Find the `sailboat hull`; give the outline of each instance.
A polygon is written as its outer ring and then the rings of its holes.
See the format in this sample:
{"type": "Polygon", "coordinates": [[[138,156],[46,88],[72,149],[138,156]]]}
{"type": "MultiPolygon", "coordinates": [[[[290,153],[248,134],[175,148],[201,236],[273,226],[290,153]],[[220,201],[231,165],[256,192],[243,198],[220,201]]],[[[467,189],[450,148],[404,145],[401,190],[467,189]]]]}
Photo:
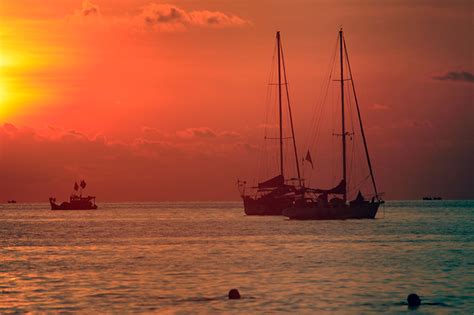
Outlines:
{"type": "Polygon", "coordinates": [[[244,206],[244,210],[246,215],[261,215],[259,216],[271,215],[275,216],[278,215],[282,215],[283,210],[290,207],[293,203],[293,199],[289,198],[263,198],[255,199],[247,196],[243,196],[244,206]]]}
{"type": "Polygon", "coordinates": [[[52,200],[50,200],[51,210],[94,210],[98,209],[98,206],[94,203],[90,202],[90,200],[86,198],[82,198],[84,199],[76,200],[72,200],[69,202],[62,202],[61,204],[57,204],[52,200]]]}
{"type": "Polygon", "coordinates": [[[282,211],[282,214],[287,217],[294,220],[335,220],[358,219],[375,219],[380,203],[378,202],[368,202],[358,205],[347,205],[333,206],[329,205],[325,206],[294,206],[287,208],[282,211]]]}

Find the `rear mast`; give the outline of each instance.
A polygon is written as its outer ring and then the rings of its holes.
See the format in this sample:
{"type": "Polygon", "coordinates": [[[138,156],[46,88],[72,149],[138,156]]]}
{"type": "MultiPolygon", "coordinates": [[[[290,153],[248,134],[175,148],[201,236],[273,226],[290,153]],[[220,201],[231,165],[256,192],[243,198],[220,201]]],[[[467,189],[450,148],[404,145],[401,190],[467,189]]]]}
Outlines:
{"type": "Polygon", "coordinates": [[[276,36],[277,42],[277,46],[278,54],[277,52],[278,60],[278,83],[279,105],[279,130],[280,152],[280,175],[284,177],[284,168],[283,163],[284,165],[283,156],[283,137],[282,114],[282,101],[281,78],[281,50],[280,35],[280,31],[277,31],[276,36]]]}
{"type": "Polygon", "coordinates": [[[343,199],[345,203],[347,200],[347,192],[346,169],[346,139],[345,120],[344,97],[344,87],[343,66],[344,68],[343,59],[343,29],[341,28],[339,32],[340,57],[340,72],[341,94],[341,99],[342,129],[342,159],[343,165],[342,169],[343,173],[344,189],[343,199]]]}

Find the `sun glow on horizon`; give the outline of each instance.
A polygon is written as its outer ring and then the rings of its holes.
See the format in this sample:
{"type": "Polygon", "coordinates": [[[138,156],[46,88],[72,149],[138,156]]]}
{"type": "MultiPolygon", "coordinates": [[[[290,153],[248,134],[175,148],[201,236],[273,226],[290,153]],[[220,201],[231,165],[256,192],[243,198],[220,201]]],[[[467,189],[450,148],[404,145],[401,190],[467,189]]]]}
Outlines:
{"type": "Polygon", "coordinates": [[[15,114],[20,112],[38,97],[42,92],[38,89],[28,89],[27,77],[22,77],[23,70],[29,66],[23,65],[18,61],[3,53],[3,48],[0,57],[0,119],[9,118],[15,114]]]}
{"type": "Polygon", "coordinates": [[[51,100],[54,94],[50,91],[52,87],[48,85],[46,73],[52,67],[54,58],[44,47],[39,39],[30,40],[26,40],[32,29],[31,25],[27,25],[13,21],[4,21],[1,23],[0,42],[0,119],[4,119],[23,114],[35,110],[38,104],[51,100]]]}
{"type": "Polygon", "coordinates": [[[11,93],[8,92],[12,90],[12,88],[8,81],[6,73],[8,68],[13,64],[12,60],[4,52],[3,45],[0,54],[0,118],[4,118],[10,113],[11,109],[9,103],[11,103],[12,99],[11,93]]]}

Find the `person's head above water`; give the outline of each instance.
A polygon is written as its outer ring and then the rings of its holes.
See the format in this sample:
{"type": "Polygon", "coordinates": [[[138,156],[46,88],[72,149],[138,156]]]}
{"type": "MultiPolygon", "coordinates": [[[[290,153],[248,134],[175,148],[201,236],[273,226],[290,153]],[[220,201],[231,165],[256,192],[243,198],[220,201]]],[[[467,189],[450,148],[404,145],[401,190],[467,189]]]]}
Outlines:
{"type": "Polygon", "coordinates": [[[409,294],[407,298],[408,306],[411,307],[419,307],[417,306],[421,305],[421,300],[419,296],[417,294],[413,293],[411,294],[409,294]]]}
{"type": "Polygon", "coordinates": [[[239,291],[236,289],[231,289],[228,294],[228,298],[231,299],[240,299],[241,296],[240,295],[239,291]]]}

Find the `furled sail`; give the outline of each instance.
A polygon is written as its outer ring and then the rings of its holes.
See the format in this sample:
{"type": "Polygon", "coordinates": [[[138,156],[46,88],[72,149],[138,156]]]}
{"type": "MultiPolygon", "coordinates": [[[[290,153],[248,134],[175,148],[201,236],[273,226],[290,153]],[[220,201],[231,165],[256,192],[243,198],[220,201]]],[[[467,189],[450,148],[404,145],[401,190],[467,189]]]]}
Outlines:
{"type": "Polygon", "coordinates": [[[258,183],[258,187],[259,189],[270,188],[275,188],[284,185],[284,179],[283,175],[279,175],[261,183],[258,183]]]}
{"type": "Polygon", "coordinates": [[[341,180],[339,184],[336,186],[334,188],[325,190],[326,189],[315,189],[312,191],[316,193],[335,194],[344,194],[346,191],[346,184],[344,180],[341,180]]]}

